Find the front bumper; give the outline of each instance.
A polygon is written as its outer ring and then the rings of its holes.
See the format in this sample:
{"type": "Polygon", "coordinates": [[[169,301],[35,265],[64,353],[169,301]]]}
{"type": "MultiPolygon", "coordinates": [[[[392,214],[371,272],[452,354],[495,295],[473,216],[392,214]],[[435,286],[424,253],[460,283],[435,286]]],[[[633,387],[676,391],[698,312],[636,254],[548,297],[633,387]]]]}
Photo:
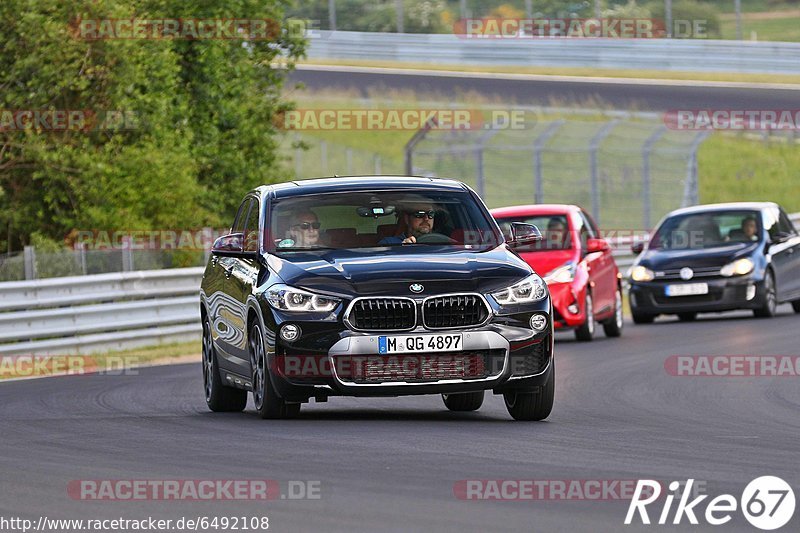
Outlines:
{"type": "Polygon", "coordinates": [[[554,311],[553,316],[555,329],[576,328],[584,324],[586,319],[584,293],[576,291],[573,283],[553,283],[548,286],[551,296],[554,311]],[[571,306],[573,310],[577,310],[577,314],[570,311],[571,306]]]}
{"type": "MultiPolygon", "coordinates": [[[[509,314],[494,314],[490,322],[481,327],[441,331],[433,331],[419,327],[412,331],[394,334],[401,335],[462,334],[463,345],[459,351],[409,354],[434,362],[474,354],[489,354],[486,374],[479,377],[466,377],[416,380],[390,379],[366,383],[341,372],[342,363],[354,358],[366,359],[383,357],[378,350],[378,337],[383,335],[391,336],[391,332],[358,332],[348,329],[340,322],[323,322],[307,323],[291,321],[302,328],[304,335],[297,343],[286,343],[277,336],[270,336],[273,343],[269,354],[270,374],[278,394],[289,401],[305,401],[309,398],[323,399],[328,396],[392,396],[467,392],[492,390],[496,393],[534,391],[545,383],[551,371],[553,355],[553,325],[549,298],[532,306],[515,310],[509,314]],[[548,316],[548,325],[541,333],[534,333],[527,324],[532,313],[542,313],[548,316]]],[[[277,319],[266,328],[277,332],[284,317],[272,315],[277,319]]]]}
{"type": "Polygon", "coordinates": [[[687,312],[720,312],[741,309],[755,309],[764,306],[765,295],[763,279],[749,275],[732,278],[721,278],[699,279],[686,282],[676,281],[630,282],[630,306],[635,312],[643,314],[671,314],[687,312]],[[672,285],[699,282],[708,283],[708,294],[703,295],[670,297],[666,295],[666,285],[672,285]],[[753,295],[748,300],[748,292],[753,295]]]}

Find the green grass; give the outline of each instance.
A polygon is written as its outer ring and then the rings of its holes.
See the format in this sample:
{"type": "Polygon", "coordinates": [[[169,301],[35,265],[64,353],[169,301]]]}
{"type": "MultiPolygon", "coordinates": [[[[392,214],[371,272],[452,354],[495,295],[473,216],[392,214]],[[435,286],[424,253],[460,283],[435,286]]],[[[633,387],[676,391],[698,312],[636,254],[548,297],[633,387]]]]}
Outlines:
{"type": "MultiPolygon", "coordinates": [[[[751,33],[755,31],[757,40],[762,41],[773,41],[796,42],[800,41],[800,17],[796,16],[792,16],[770,19],[759,19],[749,18],[745,15],[742,22],[742,35],[744,40],[751,40],[751,33]]],[[[736,26],[735,19],[726,17],[720,21],[721,38],[725,39],[736,39],[736,26]]]]}
{"type": "MultiPolygon", "coordinates": [[[[739,135],[715,133],[701,145],[698,156],[701,203],[729,201],[767,200],[780,202],[790,213],[800,211],[800,189],[796,173],[800,166],[800,151],[798,145],[777,140],[768,142],[739,135]]],[[[643,222],[640,203],[624,200],[641,197],[641,144],[658,122],[633,121],[616,128],[603,144],[600,156],[602,174],[601,203],[609,216],[603,222],[607,227],[639,228],[643,222]]],[[[341,152],[345,146],[367,153],[379,153],[384,160],[383,173],[403,173],[404,145],[414,132],[406,131],[339,131],[304,131],[302,136],[312,144],[324,139],[332,144],[329,148],[330,173],[344,174],[341,152]]],[[[483,161],[487,170],[485,200],[490,207],[533,202],[533,175],[530,151],[488,150],[483,161]]],[[[552,184],[553,175],[558,177],[558,187],[546,185],[546,201],[591,205],[586,183],[588,156],[586,152],[548,152],[542,160],[545,179],[552,184]]],[[[497,134],[492,144],[528,144],[543,129],[543,124],[556,118],[566,118],[569,122],[551,141],[550,146],[586,146],[596,129],[594,122],[609,120],[601,115],[535,115],[529,112],[528,119],[535,124],[530,130],[497,134]]],[[[653,209],[658,216],[678,206],[682,194],[681,182],[686,171],[685,152],[674,155],[667,153],[655,154],[651,160],[653,209]]],[[[474,186],[475,160],[470,154],[438,160],[435,156],[416,155],[415,164],[441,175],[462,179],[474,186]]],[[[370,105],[384,108],[431,107],[408,94],[395,93],[371,100],[370,105]]],[[[355,99],[335,99],[314,94],[303,96],[297,107],[363,107],[364,103],[355,99]]],[[[686,146],[692,137],[678,132],[669,132],[662,140],[672,147],[686,146]]],[[[466,106],[496,105],[476,97],[453,97],[449,102],[465,102],[466,106]]],[[[354,173],[371,173],[369,160],[354,167],[354,173]]],[[[318,170],[309,169],[305,177],[323,174],[318,170]]],[[[509,102],[496,104],[497,108],[514,107],[509,102]]],[[[303,157],[313,159],[315,155],[308,151],[303,157]]]]}
{"type": "MultiPolygon", "coordinates": [[[[56,366],[49,370],[37,372],[37,376],[58,375],[63,374],[68,367],[89,372],[107,370],[111,372],[117,372],[125,368],[181,361],[195,357],[199,363],[200,359],[201,347],[200,341],[170,344],[85,355],[70,355],[52,356],[56,366]]],[[[21,368],[23,374],[16,374],[11,366],[5,364],[0,367],[0,380],[18,377],[31,377],[31,371],[26,368],[21,368]]]]}
{"type": "Polygon", "coordinates": [[[714,135],[701,145],[698,156],[700,196],[702,203],[708,203],[747,200],[752,201],[774,201],[779,203],[790,213],[800,211],[800,188],[798,178],[798,172],[800,168],[800,150],[797,144],[776,142],[768,143],[737,137],[714,135]]]}

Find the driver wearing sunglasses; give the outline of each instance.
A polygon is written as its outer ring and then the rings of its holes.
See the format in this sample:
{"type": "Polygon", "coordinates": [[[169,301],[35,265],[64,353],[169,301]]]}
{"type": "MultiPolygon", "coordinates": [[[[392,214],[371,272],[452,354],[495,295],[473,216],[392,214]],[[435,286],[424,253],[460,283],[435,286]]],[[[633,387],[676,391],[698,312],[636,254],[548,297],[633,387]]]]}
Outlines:
{"type": "Polygon", "coordinates": [[[430,234],[433,230],[434,220],[436,216],[437,212],[432,204],[420,204],[411,206],[402,213],[400,218],[406,229],[404,233],[399,235],[382,239],[378,244],[382,246],[384,245],[407,244],[415,244],[420,236],[430,234]]]}
{"type": "Polygon", "coordinates": [[[319,230],[321,225],[316,214],[310,210],[296,212],[293,217],[287,233],[287,237],[293,240],[296,247],[312,247],[319,244],[320,233],[319,230]]]}

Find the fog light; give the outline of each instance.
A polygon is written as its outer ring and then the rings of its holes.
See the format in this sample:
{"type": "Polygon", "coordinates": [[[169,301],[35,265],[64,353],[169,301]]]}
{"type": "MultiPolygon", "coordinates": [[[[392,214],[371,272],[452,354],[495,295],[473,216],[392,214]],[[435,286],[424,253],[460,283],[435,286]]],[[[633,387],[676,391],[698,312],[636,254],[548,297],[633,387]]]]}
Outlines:
{"type": "Polygon", "coordinates": [[[746,295],[746,299],[749,301],[753,299],[755,297],[756,293],[756,286],[754,285],[748,285],[746,295]]]}
{"type": "Polygon", "coordinates": [[[578,314],[579,310],[579,308],[577,304],[573,303],[574,304],[570,304],[567,309],[572,314],[578,314]]]}
{"type": "Polygon", "coordinates": [[[531,329],[537,332],[543,331],[547,325],[547,316],[540,314],[533,314],[530,319],[530,325],[531,329]]]}
{"type": "Polygon", "coordinates": [[[280,335],[282,339],[288,342],[292,342],[296,340],[300,337],[301,333],[301,329],[297,326],[292,324],[287,324],[282,326],[280,330],[280,335]]]}

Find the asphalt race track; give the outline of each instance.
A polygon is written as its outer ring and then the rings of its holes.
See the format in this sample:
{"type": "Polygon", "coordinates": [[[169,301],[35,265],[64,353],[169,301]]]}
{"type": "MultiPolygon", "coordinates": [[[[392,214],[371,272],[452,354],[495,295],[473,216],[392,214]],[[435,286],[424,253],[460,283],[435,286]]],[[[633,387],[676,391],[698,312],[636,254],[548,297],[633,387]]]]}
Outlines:
{"type": "Polygon", "coordinates": [[[602,82],[583,78],[568,80],[563,77],[532,76],[528,79],[504,79],[502,75],[483,74],[467,77],[445,72],[431,73],[411,73],[386,69],[380,70],[338,67],[319,67],[303,65],[290,74],[290,82],[301,82],[312,90],[355,90],[365,97],[381,89],[408,90],[420,95],[429,94],[450,98],[456,94],[474,92],[488,99],[494,99],[522,105],[548,105],[597,107],[604,106],[643,111],[662,111],[676,109],[791,109],[797,108],[798,90],[767,87],[738,87],[734,84],[719,84],[696,82],[674,85],[662,80],[655,82],[619,79],[602,82]]]}
{"type": "MultiPolygon", "coordinates": [[[[550,420],[543,423],[511,422],[500,397],[489,396],[479,413],[448,413],[439,397],[380,399],[332,398],[329,403],[305,405],[298,421],[264,421],[257,419],[250,404],[245,414],[212,414],[205,407],[199,363],[140,369],[137,375],[89,375],[0,383],[0,469],[0,507],[3,516],[66,518],[172,518],[204,516],[267,516],[274,531],[637,531],[684,531],[691,526],[623,526],[628,501],[463,501],[454,496],[454,482],[467,479],[614,480],[702,480],[711,497],[728,492],[738,498],[750,479],[773,474],[791,482],[800,479],[800,389],[797,377],[722,378],[669,376],[663,366],[668,355],[798,354],[799,317],[785,304],[773,320],[756,320],[748,313],[702,316],[697,322],[685,324],[668,317],[648,326],[627,325],[622,339],[599,338],[591,344],[573,342],[571,334],[560,334],[556,352],[558,373],[556,405],[550,420]],[[87,479],[273,479],[285,484],[289,480],[319,480],[320,500],[224,501],[80,501],[67,496],[68,481],[87,479]]],[[[699,526],[694,530],[755,531],[738,512],[732,522],[723,527],[699,526]]],[[[798,512],[784,530],[797,531],[798,512]]],[[[650,514],[656,520],[660,506],[650,514]]]]}

